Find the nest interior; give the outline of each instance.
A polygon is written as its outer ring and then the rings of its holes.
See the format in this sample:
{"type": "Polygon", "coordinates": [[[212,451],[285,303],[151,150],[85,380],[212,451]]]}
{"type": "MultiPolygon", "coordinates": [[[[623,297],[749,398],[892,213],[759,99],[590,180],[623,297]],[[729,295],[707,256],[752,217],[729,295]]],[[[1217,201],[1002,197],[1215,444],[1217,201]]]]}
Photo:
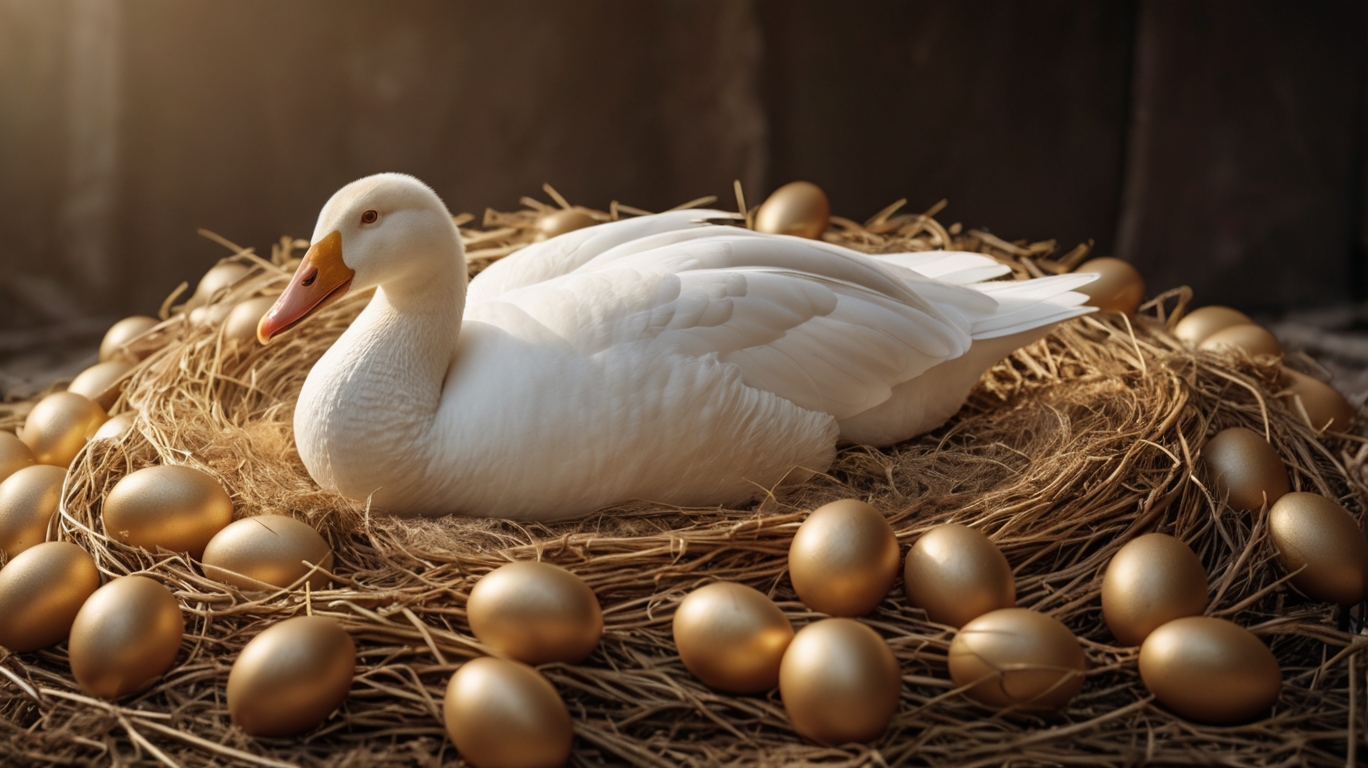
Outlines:
{"type": "MultiPolygon", "coordinates": [[[[442,728],[441,703],[448,679],[464,661],[488,653],[468,631],[465,599],[480,576],[508,561],[539,558],[569,568],[595,589],[606,625],[600,646],[582,665],[543,665],[576,722],[573,763],[690,764],[775,763],[991,765],[1002,764],[1352,764],[1366,726],[1362,698],[1365,641],[1351,612],[1307,599],[1291,589],[1267,535],[1266,512],[1233,512],[1212,490],[1199,459],[1203,443],[1219,429],[1241,425],[1267,435],[1287,463],[1293,489],[1321,492],[1362,517],[1368,444],[1361,436],[1317,434],[1278,399],[1276,363],[1186,348],[1169,333],[1190,297],[1182,288],[1150,301],[1135,318],[1097,314],[1070,322],[990,369],[955,419],[934,432],[889,449],[844,445],[830,472],[742,509],[689,510],[634,503],[558,524],[535,524],[455,517],[419,521],[381,516],[316,487],[292,448],[292,404],[311,365],[364,306],[367,296],[348,296],[271,346],[234,346],[213,324],[193,325],[163,307],[163,324],[133,344],[144,355],[112,412],[136,410],[135,427],[123,440],[94,442],[76,460],[66,482],[56,535],[89,549],[106,578],[138,572],[165,583],[181,601],[188,626],[176,667],[143,692],[112,704],[84,695],[69,672],[65,643],[36,653],[0,655],[0,752],[8,765],[57,763],[323,765],[446,764],[460,758],[442,728]],[[870,745],[818,746],[793,733],[778,693],[741,697],[711,690],[689,675],[672,646],[673,609],[688,591],[718,579],[742,582],[771,595],[798,628],[820,617],[799,603],[785,574],[788,543],[808,509],[853,495],[886,512],[903,548],[937,523],[960,521],[985,531],[1009,558],[1020,605],[1058,617],[1080,638],[1090,665],[1083,691],[1062,711],[1042,714],[988,709],[964,697],[949,680],[945,656],[954,632],[908,606],[900,583],[864,622],[886,638],[903,670],[900,708],[886,734],[870,745]],[[1100,615],[1100,578],[1113,553],[1134,537],[1158,530],[1191,544],[1207,568],[1211,614],[1232,619],[1268,642],[1283,667],[1284,689],[1270,714],[1246,725],[1215,727],[1184,721],[1153,701],[1137,674],[1137,649],[1116,646],[1100,615]],[[187,555],[130,548],[103,535],[100,502],[121,476],[152,463],[189,463],[217,477],[232,496],[237,515],[292,514],[316,526],[335,549],[334,587],[247,594],[208,579],[187,555]],[[240,648],[270,623],[308,612],[336,617],[357,641],[358,665],[349,698],[324,724],[293,739],[254,739],[233,728],[224,703],[227,675],[240,648]]],[[[1065,270],[1083,258],[1085,248],[1053,260],[1054,243],[1015,243],[937,223],[933,213],[899,214],[895,205],[862,224],[835,217],[826,239],[870,252],[948,248],[989,252],[1023,277],[1065,270]]],[[[525,211],[459,217],[473,272],[531,241],[547,204],[527,199],[525,211]]],[[[214,301],[229,303],[283,288],[302,242],[285,238],[266,260],[245,249],[231,256],[254,270],[214,301]]],[[[33,401],[0,405],[0,428],[16,430],[33,401]]],[[[614,204],[601,221],[635,212],[614,204]]]]}

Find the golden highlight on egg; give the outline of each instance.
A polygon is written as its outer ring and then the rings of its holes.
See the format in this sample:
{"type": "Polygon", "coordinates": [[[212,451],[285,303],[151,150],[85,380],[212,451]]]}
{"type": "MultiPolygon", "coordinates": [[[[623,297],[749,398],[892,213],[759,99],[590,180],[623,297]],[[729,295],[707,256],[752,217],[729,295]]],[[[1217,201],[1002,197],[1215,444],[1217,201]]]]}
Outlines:
{"type": "Polygon", "coordinates": [[[1368,599],[1368,540],[1352,515],[1338,503],[1315,493],[1288,492],[1271,507],[1268,520],[1270,536],[1284,568],[1294,573],[1291,582],[1298,590],[1312,598],[1349,606],[1368,599]]]}
{"type": "Polygon", "coordinates": [[[14,434],[6,431],[0,431],[0,483],[21,469],[35,464],[33,454],[27,445],[14,434]]]}
{"type": "Polygon", "coordinates": [[[132,427],[136,416],[135,412],[126,412],[112,417],[101,426],[89,440],[93,441],[122,438],[132,427]]]}
{"type": "Polygon", "coordinates": [[[793,638],[781,663],[779,685],[782,701],[796,731],[806,738],[828,745],[871,741],[883,733],[897,710],[901,691],[901,671],[896,658],[883,638],[866,625],[848,618],[833,618],[818,621],[803,628],[793,638]]]}
{"type": "Polygon", "coordinates": [[[98,358],[100,362],[106,362],[117,359],[136,360],[136,356],[124,349],[124,345],[135,338],[139,337],[160,323],[157,319],[145,316],[132,316],[119,321],[110,327],[103,338],[99,350],[98,358]]]}
{"type": "Polygon", "coordinates": [[[39,464],[21,469],[0,483],[0,551],[10,558],[46,540],[49,524],[61,501],[61,493],[66,474],[64,468],[39,464]]]}
{"type": "Polygon", "coordinates": [[[673,637],[683,663],[693,675],[712,688],[739,694],[761,693],[778,685],[780,664],[794,633],[791,623],[769,597],[748,586],[731,582],[716,582],[691,591],[677,607],[673,621],[673,637]]]}
{"type": "Polygon", "coordinates": [[[1293,412],[1301,415],[1312,428],[1319,430],[1326,429],[1336,432],[1345,432],[1357,415],[1357,409],[1333,386],[1296,371],[1285,368],[1281,371],[1280,384],[1286,391],[1282,400],[1293,412]]]}
{"type": "Polygon", "coordinates": [[[233,507],[230,497],[213,477],[193,467],[162,465],[138,470],[122,478],[107,495],[102,509],[102,519],[106,535],[130,545],[154,551],[159,547],[172,551],[183,551],[200,560],[208,541],[232,521],[233,507]]]}
{"type": "Polygon", "coordinates": [[[123,389],[118,383],[135,365],[127,360],[112,360],[98,364],[86,369],[76,376],[66,390],[87,397],[106,411],[114,405],[123,389]]]}
{"type": "Polygon", "coordinates": [[[202,559],[204,573],[209,578],[247,590],[268,590],[288,587],[308,575],[307,585],[314,590],[326,589],[330,583],[328,572],[332,569],[334,557],[329,545],[311,525],[291,517],[280,515],[258,515],[237,520],[216,533],[205,546],[202,559]]]}
{"type": "Polygon", "coordinates": [[[197,285],[195,292],[186,304],[186,309],[194,309],[206,303],[213,298],[215,294],[228,287],[247,274],[250,269],[247,265],[237,262],[222,262],[207,270],[197,285]]]}
{"type": "Polygon", "coordinates": [[[1144,686],[1163,704],[1178,715],[1196,722],[1223,725],[1247,721],[1266,711],[1278,697],[1282,684],[1281,671],[1275,656],[1259,638],[1238,625],[1223,619],[1202,616],[1177,619],[1158,628],[1146,638],[1139,655],[1139,669],[1144,686]]]}
{"type": "Polygon", "coordinates": [[[966,624],[952,641],[948,656],[949,673],[956,686],[967,687],[966,696],[993,707],[1043,710],[1063,708],[1081,690],[1087,663],[1081,645],[1069,629],[1053,617],[1025,608],[1009,608],[990,612],[966,624]]]}
{"type": "Polygon", "coordinates": [[[1231,508],[1248,511],[1260,509],[1266,501],[1271,505],[1290,489],[1290,484],[1286,468],[1277,452],[1263,436],[1243,427],[1234,427],[1223,430],[1210,439],[1202,451],[1202,458],[1212,479],[1216,494],[1227,496],[1231,508]]]}
{"type": "Polygon", "coordinates": [[[603,630],[602,612],[595,594],[577,575],[555,565],[532,560],[504,565],[487,574],[476,583],[468,599],[467,612],[471,630],[481,642],[500,653],[533,665],[555,662],[577,663],[587,657],[597,645],[603,630]]]}
{"type": "Polygon", "coordinates": [[[959,628],[974,618],[991,611],[1014,606],[1015,586],[1011,570],[1004,555],[981,531],[953,523],[936,526],[921,536],[909,550],[904,567],[904,586],[910,604],[924,610],[931,621],[959,628]]]}
{"type": "Polygon", "coordinates": [[[260,296],[247,299],[233,306],[226,316],[223,333],[225,341],[241,345],[258,346],[257,329],[261,318],[267,313],[277,300],[277,296],[260,296]]]}
{"type": "Polygon", "coordinates": [[[774,234],[791,235],[819,240],[828,227],[830,218],[830,206],[826,195],[820,187],[807,181],[794,181],[780,187],[771,194],[757,210],[753,226],[756,231],[774,234]]]}
{"type": "Polygon", "coordinates": [[[1121,259],[1113,257],[1099,257],[1085,262],[1076,268],[1076,273],[1096,273],[1100,276],[1093,282],[1075,289],[1090,297],[1087,305],[1094,306],[1105,312],[1117,312],[1132,316],[1144,301],[1146,287],[1143,277],[1133,265],[1121,259]]]}
{"type": "Polygon", "coordinates": [[[795,533],[789,550],[788,563],[792,585],[802,602],[814,610],[834,616],[855,617],[869,613],[884,599],[896,579],[900,558],[896,535],[885,517],[871,506],[856,499],[843,499],[825,505],[812,512],[795,533]]]}
{"type": "Polygon", "coordinates": [[[534,241],[540,241],[573,231],[595,225],[599,222],[581,209],[569,208],[556,211],[545,215],[538,221],[536,234],[534,236],[534,241]]]}
{"type": "Polygon", "coordinates": [[[72,392],[57,392],[46,397],[32,408],[18,437],[29,447],[38,463],[68,468],[76,456],[107,418],[104,410],[88,398],[72,392]]]}
{"type": "Polygon", "coordinates": [[[1199,349],[1213,351],[1230,348],[1240,348],[1252,356],[1271,356],[1281,358],[1283,354],[1281,345],[1273,334],[1262,327],[1254,324],[1244,324],[1233,326],[1214,332],[1197,345],[1199,349]]]}
{"type": "Polygon", "coordinates": [[[553,685],[534,669],[519,662],[483,656],[466,663],[451,678],[445,695],[444,712],[446,731],[464,760],[477,768],[500,768],[506,766],[525,768],[551,768],[564,765],[569,758],[573,740],[573,724],[567,709],[553,685]]]}
{"type": "Polygon", "coordinates": [[[67,542],[46,542],[25,550],[0,570],[0,646],[15,652],[26,652],[41,649],[66,640],[79,610],[85,602],[100,586],[100,574],[91,556],[77,545],[67,542]]]}
{"type": "Polygon", "coordinates": [[[1253,324],[1251,318],[1239,311],[1225,306],[1213,305],[1197,309],[1184,316],[1174,328],[1174,335],[1189,345],[1194,346],[1200,343],[1214,333],[1236,325],[1253,324]]]}
{"type": "Polygon", "coordinates": [[[343,703],[351,687],[356,665],[355,645],[350,635],[336,619],[322,616],[297,616],[272,625],[248,642],[236,659],[229,674],[226,692],[227,705],[232,721],[247,734],[260,737],[278,737],[295,735],[320,724],[343,703]]]}
{"type": "Polygon", "coordinates": [[[133,575],[114,579],[98,589],[82,605],[71,627],[69,646],[69,662],[77,682],[85,692],[95,697],[112,700],[141,690],[171,668],[178,654],[185,627],[184,618],[178,601],[166,587],[149,577],[133,575]]]}
{"type": "Polygon", "coordinates": [[[1196,554],[1181,540],[1165,534],[1153,533],[1140,536],[1123,546],[1113,557],[1104,575],[1101,591],[1101,600],[1104,618],[1112,633],[1123,646],[1138,646],[1155,629],[1173,619],[1200,614],[1206,609],[1208,594],[1205,570],[1196,554]]]}

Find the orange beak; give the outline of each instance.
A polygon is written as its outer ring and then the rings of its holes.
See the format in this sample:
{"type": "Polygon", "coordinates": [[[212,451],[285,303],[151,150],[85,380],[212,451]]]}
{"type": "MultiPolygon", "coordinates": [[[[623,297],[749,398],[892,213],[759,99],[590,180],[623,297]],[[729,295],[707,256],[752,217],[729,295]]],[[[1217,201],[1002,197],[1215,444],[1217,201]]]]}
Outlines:
{"type": "Polygon", "coordinates": [[[343,262],[340,231],[334,231],[313,244],[306,253],[288,287],[273,306],[260,320],[257,331],[259,341],[264,345],[280,333],[293,327],[310,315],[320,310],[343,296],[350,287],[355,272],[343,262]]]}

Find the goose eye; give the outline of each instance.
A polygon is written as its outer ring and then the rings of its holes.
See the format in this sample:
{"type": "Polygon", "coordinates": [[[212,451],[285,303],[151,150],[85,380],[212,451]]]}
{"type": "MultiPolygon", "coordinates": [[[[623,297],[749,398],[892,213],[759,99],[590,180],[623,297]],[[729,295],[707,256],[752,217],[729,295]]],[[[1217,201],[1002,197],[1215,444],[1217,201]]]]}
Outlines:
{"type": "Polygon", "coordinates": [[[361,224],[370,224],[375,223],[378,219],[378,212],[374,210],[367,210],[361,215],[361,224]]]}

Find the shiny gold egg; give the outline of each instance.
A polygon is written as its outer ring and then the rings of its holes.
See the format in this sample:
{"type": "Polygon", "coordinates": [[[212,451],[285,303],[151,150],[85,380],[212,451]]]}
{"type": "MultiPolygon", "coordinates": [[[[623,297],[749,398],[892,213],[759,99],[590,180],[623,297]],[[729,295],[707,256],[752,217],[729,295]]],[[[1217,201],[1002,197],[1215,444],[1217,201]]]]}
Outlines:
{"type": "Polygon", "coordinates": [[[812,512],[795,533],[789,551],[788,562],[792,584],[802,602],[814,610],[834,616],[852,617],[861,616],[873,610],[889,592],[896,578],[900,562],[900,553],[893,529],[884,516],[868,504],[855,499],[844,499],[827,504],[812,512]]]}
{"type": "Polygon", "coordinates": [[[132,412],[126,412],[111,418],[102,425],[91,438],[91,441],[122,438],[133,426],[136,414],[132,412]]]}
{"type": "Polygon", "coordinates": [[[780,187],[771,194],[758,209],[754,222],[755,230],[763,233],[790,235],[819,240],[828,227],[830,218],[830,206],[827,196],[821,188],[807,181],[794,181],[780,187]]]}
{"type": "Polygon", "coordinates": [[[0,483],[0,551],[10,558],[46,540],[50,520],[59,507],[66,469],[49,465],[33,465],[18,471],[0,483]]]}
{"type": "Polygon", "coordinates": [[[1186,616],[1199,615],[1206,609],[1208,594],[1205,570],[1196,554],[1181,540],[1165,534],[1155,533],[1140,536],[1123,546],[1113,557],[1104,575],[1101,591],[1101,600],[1104,619],[1118,641],[1125,646],[1139,646],[1148,634],[1168,621],[1186,616]]]}
{"type": "Polygon", "coordinates": [[[80,547],[68,542],[45,542],[28,549],[12,559],[0,571],[0,646],[15,652],[27,652],[53,645],[67,639],[76,615],[84,603],[100,586],[100,574],[91,556],[80,547]]]}
{"type": "Polygon", "coordinates": [[[327,572],[331,570],[334,559],[329,545],[313,527],[302,521],[282,515],[258,515],[233,522],[214,535],[205,547],[202,560],[205,576],[247,590],[265,590],[288,587],[306,576],[312,590],[326,589],[330,582],[327,572]],[[311,565],[318,565],[320,569],[311,573],[311,565]]]}
{"type": "Polygon", "coordinates": [[[350,635],[336,619],[320,616],[299,616],[273,624],[251,640],[240,652],[229,673],[226,692],[227,705],[232,721],[248,735],[263,737],[292,736],[319,725],[345,701],[352,683],[356,664],[356,648],[350,635]]]}
{"type": "Polygon", "coordinates": [[[33,407],[26,419],[19,438],[29,446],[37,463],[68,467],[89,439],[107,419],[105,410],[88,398],[72,392],[57,392],[46,397],[33,407]]]}
{"type": "Polygon", "coordinates": [[[113,360],[106,362],[98,363],[78,374],[68,387],[67,391],[82,395],[93,401],[103,409],[108,410],[117,401],[122,389],[120,381],[128,371],[132,370],[134,364],[126,360],[113,360]]]}
{"type": "Polygon", "coordinates": [[[873,740],[882,734],[897,711],[901,689],[901,671],[896,658],[883,638],[866,625],[849,618],[831,618],[809,624],[796,634],[784,655],[780,670],[779,685],[782,701],[796,731],[801,735],[816,742],[832,745],[873,740]]]}
{"type": "Polygon", "coordinates": [[[187,316],[190,324],[198,326],[202,325],[215,326],[222,324],[233,308],[231,304],[221,302],[212,304],[207,304],[196,307],[189,312],[187,316]]]}
{"type": "Polygon", "coordinates": [[[1139,669],[1144,685],[1160,702],[1180,716],[1196,722],[1221,725],[1248,721],[1268,709],[1278,697],[1282,683],[1280,666],[1273,653],[1259,638],[1238,625],[1223,619],[1199,616],[1176,619],[1158,628],[1146,638],[1139,653],[1139,669]]]}
{"type": "Polygon", "coordinates": [[[921,536],[908,552],[904,568],[904,584],[909,603],[924,610],[931,621],[958,628],[979,615],[998,609],[1012,607],[1015,602],[1015,586],[1011,570],[1002,552],[980,531],[958,524],[943,524],[933,528],[921,536]]]}
{"type": "Polygon", "coordinates": [[[533,240],[540,241],[573,231],[595,225],[599,222],[584,211],[574,208],[559,210],[544,216],[537,223],[537,231],[533,240]]]}
{"type": "Polygon", "coordinates": [[[32,452],[27,445],[14,434],[6,431],[0,431],[0,483],[20,469],[36,464],[32,452]]]}
{"type": "Polygon", "coordinates": [[[1281,358],[1283,354],[1282,348],[1276,337],[1264,328],[1254,324],[1244,324],[1229,327],[1213,333],[1197,345],[1199,349],[1213,351],[1232,348],[1242,349],[1252,356],[1271,356],[1281,358]]]}
{"type": "Polygon", "coordinates": [[[603,630],[602,612],[594,592],[577,576],[562,568],[548,563],[525,561],[504,565],[481,578],[471,591],[466,608],[471,630],[480,641],[498,652],[532,665],[554,662],[577,663],[589,655],[597,645],[603,630]]]}
{"type": "Polygon", "coordinates": [[[225,341],[243,345],[258,346],[257,329],[261,319],[277,300],[277,296],[260,296],[247,299],[237,304],[228,312],[224,325],[224,337],[225,341]]]}
{"type": "Polygon", "coordinates": [[[1238,510],[1258,510],[1266,501],[1270,505],[1288,491],[1290,486],[1285,466],[1274,448],[1259,434],[1242,427],[1224,429],[1209,440],[1202,452],[1202,458],[1214,482],[1214,489],[1218,495],[1227,495],[1230,506],[1238,510]]]}
{"type": "Polygon", "coordinates": [[[993,707],[1032,710],[1063,708],[1080,690],[1083,684],[1086,661],[1081,645],[1067,627],[1050,616],[1025,608],[1007,608],[987,613],[967,623],[952,641],[948,656],[949,675],[958,687],[969,686],[966,696],[993,707]]]}
{"type": "Polygon", "coordinates": [[[122,478],[108,494],[103,505],[102,518],[106,535],[133,546],[154,550],[159,547],[172,551],[183,551],[200,560],[209,540],[232,521],[233,506],[229,496],[215,479],[202,471],[186,466],[163,465],[140,469],[122,478]]]}
{"type": "Polygon", "coordinates": [[[483,656],[462,665],[449,681],[444,700],[444,719],[447,732],[463,759],[476,768],[547,768],[564,765],[569,758],[573,739],[573,726],[568,710],[553,685],[533,668],[519,662],[483,656]]]}
{"type": "Polygon", "coordinates": [[[1146,287],[1143,277],[1135,267],[1128,262],[1114,257],[1101,257],[1087,261],[1076,268],[1076,273],[1095,273],[1100,275],[1095,281],[1074,290],[1090,297],[1086,304],[1100,309],[1105,312],[1117,312],[1132,316],[1144,301],[1146,287]]]}
{"type": "Polygon", "coordinates": [[[166,587],[151,578],[133,575],[113,579],[95,591],[80,608],[71,627],[69,646],[69,662],[77,682],[89,695],[113,700],[142,689],[171,668],[179,651],[185,628],[184,618],[178,601],[166,587]]]}
{"type": "Polygon", "coordinates": [[[201,278],[191,299],[187,303],[187,308],[192,310],[206,303],[218,292],[230,286],[245,275],[251,269],[246,265],[236,262],[223,262],[209,269],[201,278]]]}
{"type": "Polygon", "coordinates": [[[1326,429],[1336,432],[1344,432],[1357,415],[1357,409],[1333,386],[1296,371],[1284,368],[1281,373],[1280,384],[1287,391],[1282,400],[1293,412],[1302,414],[1312,428],[1319,430],[1326,429]]]}
{"type": "Polygon", "coordinates": [[[1197,309],[1184,316],[1174,328],[1174,335],[1189,345],[1195,346],[1213,334],[1226,328],[1238,325],[1253,324],[1252,320],[1245,314],[1229,307],[1214,305],[1197,309]]]}
{"type": "Polygon", "coordinates": [[[1358,524],[1345,508],[1332,500],[1318,494],[1303,492],[1288,492],[1274,503],[1269,514],[1269,533],[1283,566],[1290,572],[1298,572],[1290,579],[1296,588],[1310,597],[1349,606],[1368,599],[1368,542],[1358,524]]]}
{"type": "Polygon", "coordinates": [[[728,692],[745,694],[765,692],[778,685],[780,664],[794,633],[791,623],[769,597],[751,587],[731,582],[716,582],[692,591],[678,606],[673,621],[673,637],[682,661],[692,674],[710,687],[728,692]]]}
{"type": "Polygon", "coordinates": [[[134,355],[123,348],[126,343],[142,335],[160,323],[157,319],[145,316],[131,316],[116,323],[108,330],[102,340],[99,351],[99,362],[106,362],[117,359],[137,359],[134,355]]]}

